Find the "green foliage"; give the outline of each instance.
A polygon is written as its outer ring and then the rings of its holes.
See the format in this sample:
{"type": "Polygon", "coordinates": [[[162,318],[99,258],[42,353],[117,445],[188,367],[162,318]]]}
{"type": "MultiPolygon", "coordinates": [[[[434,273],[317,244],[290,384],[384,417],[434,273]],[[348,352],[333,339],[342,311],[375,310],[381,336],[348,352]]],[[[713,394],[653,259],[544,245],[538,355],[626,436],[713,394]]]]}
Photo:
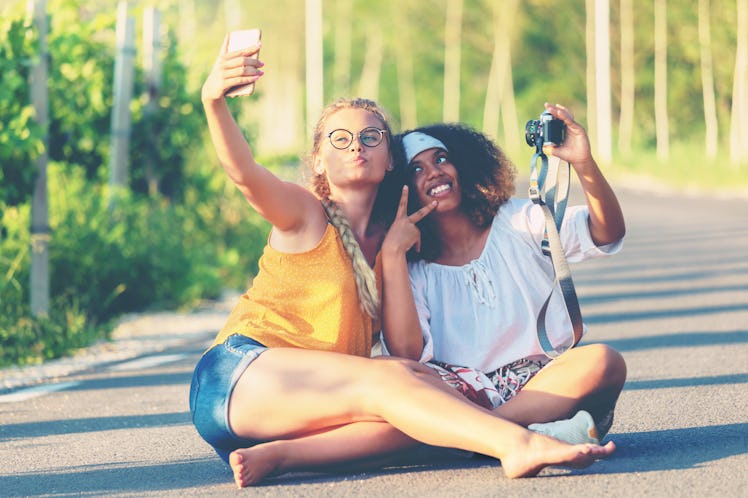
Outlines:
{"type": "Polygon", "coordinates": [[[32,318],[28,303],[29,261],[30,236],[28,231],[30,212],[28,205],[12,207],[0,204],[0,289],[0,367],[8,365],[35,363],[60,356],[90,343],[97,338],[106,337],[109,330],[103,323],[98,326],[91,323],[85,311],[81,309],[75,295],[71,300],[56,296],[52,301],[49,317],[32,318]]]}
{"type": "Polygon", "coordinates": [[[108,210],[109,196],[105,189],[90,185],[82,176],[76,167],[50,185],[54,233],[50,246],[50,264],[53,269],[51,294],[57,296],[79,296],[81,306],[96,320],[106,319],[121,313],[150,307],[154,303],[176,306],[185,302],[181,293],[185,289],[190,267],[189,254],[183,247],[183,218],[179,208],[168,204],[147,202],[125,192],[118,192],[112,210],[108,210]],[[80,289],[88,289],[81,296],[80,289]]]}
{"type": "Polygon", "coordinates": [[[109,146],[108,130],[110,126],[114,56],[112,41],[114,37],[114,11],[93,15],[87,13],[71,0],[59,0],[49,5],[49,11],[55,14],[50,16],[48,43],[49,47],[49,87],[50,114],[48,155],[53,160],[83,166],[89,179],[94,179],[101,175],[101,168],[108,164],[109,146]]]}
{"type": "Polygon", "coordinates": [[[0,312],[0,319],[19,316],[22,305],[26,301],[24,295],[29,277],[29,269],[30,257],[29,253],[30,243],[29,229],[30,221],[30,208],[28,204],[13,207],[4,204],[0,201],[0,305],[4,312],[0,312]]]}
{"type": "Polygon", "coordinates": [[[641,187],[651,183],[659,188],[677,192],[689,191],[707,193],[713,192],[722,195],[745,195],[745,187],[748,183],[748,169],[731,165],[726,149],[714,159],[705,159],[703,141],[689,141],[679,140],[671,144],[670,158],[666,163],[656,158],[656,151],[639,149],[629,157],[617,160],[606,172],[614,185],[618,180],[627,181],[632,178],[637,181],[633,184],[641,187]],[[652,170],[657,170],[656,176],[650,174],[652,170]]]}
{"type": "Polygon", "coordinates": [[[24,19],[2,17],[0,21],[0,166],[0,200],[11,206],[24,202],[29,198],[33,189],[34,173],[33,160],[41,151],[41,131],[34,121],[34,111],[30,104],[29,79],[29,68],[37,49],[29,30],[29,26],[24,19]]]}
{"type": "Polygon", "coordinates": [[[246,202],[232,191],[224,192],[225,183],[192,185],[186,190],[187,203],[173,204],[163,197],[153,200],[126,192],[117,192],[112,198],[106,189],[87,180],[83,167],[52,163],[49,169],[50,201],[50,223],[53,229],[50,245],[50,284],[53,300],[48,318],[31,318],[27,304],[29,295],[29,206],[5,208],[0,223],[0,312],[0,364],[33,362],[58,356],[107,334],[110,321],[123,313],[156,308],[177,308],[193,305],[201,299],[218,297],[225,287],[245,287],[250,267],[255,267],[268,227],[258,216],[247,216],[246,202]],[[207,188],[219,188],[218,192],[206,192],[207,188]]]}
{"type": "Polygon", "coordinates": [[[130,182],[134,191],[144,193],[154,190],[170,197],[183,195],[186,162],[195,149],[206,145],[198,139],[205,127],[199,93],[189,92],[185,86],[187,77],[185,68],[178,57],[176,36],[173,31],[168,30],[162,69],[163,77],[158,94],[152,89],[147,88],[143,77],[137,79],[135,94],[140,96],[133,106],[133,131],[130,143],[130,182]]]}
{"type": "MultiPolygon", "coordinates": [[[[246,289],[248,279],[257,272],[257,263],[267,240],[270,226],[268,222],[248,206],[246,199],[228,179],[215,158],[215,154],[207,136],[207,129],[199,136],[207,145],[197,150],[188,163],[185,176],[187,180],[184,186],[183,204],[189,212],[185,217],[185,228],[189,244],[193,245],[193,251],[207,253],[202,260],[216,268],[223,288],[246,289]]],[[[275,166],[263,161],[279,175],[290,167],[285,163],[275,166]]],[[[196,276],[196,284],[200,284],[196,276]]]]}
{"type": "Polygon", "coordinates": [[[3,166],[0,184],[0,365],[32,363],[63,355],[98,338],[107,338],[112,320],[123,313],[151,309],[190,307],[200,300],[217,297],[224,288],[243,288],[256,265],[267,235],[267,223],[247,209],[246,201],[227,180],[208,143],[198,94],[185,88],[186,71],[180,59],[173,33],[168,33],[162,73],[165,82],[152,113],[145,112],[146,92],[142,73],[137,73],[132,104],[131,173],[132,190],[111,192],[107,186],[112,87],[114,24],[111,10],[90,11],[71,0],[49,1],[50,20],[49,47],[49,98],[50,106],[48,186],[49,223],[52,228],[49,250],[51,303],[48,317],[33,317],[30,311],[30,194],[33,188],[33,163],[41,144],[28,101],[28,68],[35,55],[31,26],[18,15],[4,19],[0,44],[0,160],[3,166]],[[149,191],[146,182],[151,171],[159,188],[149,191]]]}

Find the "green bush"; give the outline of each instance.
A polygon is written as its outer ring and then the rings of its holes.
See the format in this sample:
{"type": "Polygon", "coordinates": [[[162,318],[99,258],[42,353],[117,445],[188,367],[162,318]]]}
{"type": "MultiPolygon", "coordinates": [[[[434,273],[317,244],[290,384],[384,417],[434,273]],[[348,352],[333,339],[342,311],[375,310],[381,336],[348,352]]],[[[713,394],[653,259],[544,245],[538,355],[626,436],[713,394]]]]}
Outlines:
{"type": "Polygon", "coordinates": [[[158,192],[172,199],[181,199],[184,194],[187,159],[203,144],[199,139],[206,126],[198,92],[189,92],[185,87],[186,69],[180,61],[174,32],[169,31],[166,37],[162,67],[163,80],[157,97],[151,102],[143,76],[136,78],[134,93],[137,97],[131,106],[133,127],[130,143],[130,184],[133,191],[146,194],[158,192]]]}
{"type": "Polygon", "coordinates": [[[49,76],[48,211],[52,231],[49,244],[50,308],[47,317],[33,317],[30,310],[30,201],[35,174],[34,161],[42,151],[39,127],[34,124],[28,85],[29,69],[38,53],[34,31],[22,12],[21,3],[0,20],[0,245],[0,365],[33,363],[60,356],[109,334],[112,321],[123,313],[154,309],[190,307],[201,299],[218,297],[224,288],[244,288],[256,265],[267,235],[267,223],[251,210],[217,164],[207,134],[198,91],[189,91],[174,35],[168,32],[164,45],[162,90],[151,114],[145,112],[148,100],[142,72],[136,72],[133,96],[129,170],[130,189],[111,192],[107,184],[114,57],[114,10],[92,12],[72,0],[49,1],[49,76]],[[149,174],[157,188],[148,188],[149,174]]]}
{"type": "Polygon", "coordinates": [[[80,7],[79,2],[71,0],[56,0],[48,2],[49,22],[48,44],[49,56],[48,82],[49,96],[49,132],[48,154],[51,160],[83,166],[89,179],[106,178],[110,145],[109,133],[113,95],[115,20],[115,9],[95,16],[80,7]]]}
{"type": "Polygon", "coordinates": [[[28,293],[30,249],[30,238],[28,229],[30,218],[28,205],[13,207],[0,204],[2,214],[0,220],[0,366],[34,363],[63,355],[75,349],[88,344],[96,338],[106,336],[109,329],[103,324],[98,327],[91,323],[87,316],[74,299],[70,301],[55,297],[52,301],[49,317],[32,319],[29,307],[28,293]]]}
{"type": "Polygon", "coordinates": [[[11,206],[24,202],[31,196],[34,178],[34,169],[29,166],[31,160],[41,152],[41,133],[39,127],[33,122],[34,112],[30,103],[29,82],[29,70],[35,51],[28,23],[22,19],[0,18],[0,165],[0,201],[11,206]]]}
{"type": "Polygon", "coordinates": [[[124,191],[111,196],[106,187],[87,180],[83,167],[51,163],[49,169],[49,190],[51,237],[49,245],[51,304],[47,318],[31,317],[29,306],[30,220],[28,204],[15,207],[3,206],[0,231],[0,365],[30,363],[60,356],[109,334],[111,321],[123,313],[143,310],[188,307],[202,299],[218,297],[224,288],[243,288],[256,263],[267,234],[267,224],[249,209],[244,199],[220,176],[220,182],[188,184],[187,197],[195,203],[174,204],[162,197],[151,199],[124,191]]]}

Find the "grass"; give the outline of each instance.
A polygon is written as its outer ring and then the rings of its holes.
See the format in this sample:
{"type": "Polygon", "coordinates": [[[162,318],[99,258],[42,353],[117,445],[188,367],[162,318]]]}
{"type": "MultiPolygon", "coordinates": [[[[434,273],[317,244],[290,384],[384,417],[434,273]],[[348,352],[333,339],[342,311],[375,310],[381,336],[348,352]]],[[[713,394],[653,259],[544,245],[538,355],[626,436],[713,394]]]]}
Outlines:
{"type": "Polygon", "coordinates": [[[637,152],[626,158],[614,158],[613,163],[604,167],[605,174],[614,182],[631,183],[635,182],[643,188],[655,188],[668,190],[737,196],[748,198],[748,160],[741,165],[731,164],[727,150],[722,150],[716,159],[707,159],[702,144],[688,143],[686,144],[672,144],[667,162],[658,159],[654,150],[637,152]]]}

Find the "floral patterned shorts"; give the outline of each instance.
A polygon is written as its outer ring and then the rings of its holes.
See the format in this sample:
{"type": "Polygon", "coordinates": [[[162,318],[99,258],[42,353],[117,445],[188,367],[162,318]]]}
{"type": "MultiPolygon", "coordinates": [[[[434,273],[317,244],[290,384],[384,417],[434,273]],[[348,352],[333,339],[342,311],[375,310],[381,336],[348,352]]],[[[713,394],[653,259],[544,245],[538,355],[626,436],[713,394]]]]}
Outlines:
{"type": "Polygon", "coordinates": [[[443,381],[464,395],[468,399],[481,406],[488,409],[494,409],[505,403],[519,392],[550,360],[539,360],[521,359],[491,372],[485,373],[479,370],[467,367],[463,367],[435,361],[425,363],[437,372],[443,381]]]}

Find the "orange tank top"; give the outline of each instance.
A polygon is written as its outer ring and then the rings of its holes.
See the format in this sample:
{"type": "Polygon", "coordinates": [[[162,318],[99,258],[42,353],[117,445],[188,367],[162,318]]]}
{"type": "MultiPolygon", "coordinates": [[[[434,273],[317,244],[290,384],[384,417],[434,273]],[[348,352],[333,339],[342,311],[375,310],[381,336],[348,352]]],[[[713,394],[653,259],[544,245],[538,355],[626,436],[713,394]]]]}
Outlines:
{"type": "MultiPolygon", "coordinates": [[[[300,253],[282,253],[267,245],[259,261],[259,270],[249,290],[243,294],[212,345],[220,344],[232,334],[245,335],[269,347],[292,347],[339,352],[361,356],[370,356],[373,332],[377,332],[371,318],[361,310],[351,262],[337,230],[329,223],[318,245],[309,251],[300,253]]],[[[378,288],[381,296],[381,258],[378,254],[375,264],[378,288]]]]}

